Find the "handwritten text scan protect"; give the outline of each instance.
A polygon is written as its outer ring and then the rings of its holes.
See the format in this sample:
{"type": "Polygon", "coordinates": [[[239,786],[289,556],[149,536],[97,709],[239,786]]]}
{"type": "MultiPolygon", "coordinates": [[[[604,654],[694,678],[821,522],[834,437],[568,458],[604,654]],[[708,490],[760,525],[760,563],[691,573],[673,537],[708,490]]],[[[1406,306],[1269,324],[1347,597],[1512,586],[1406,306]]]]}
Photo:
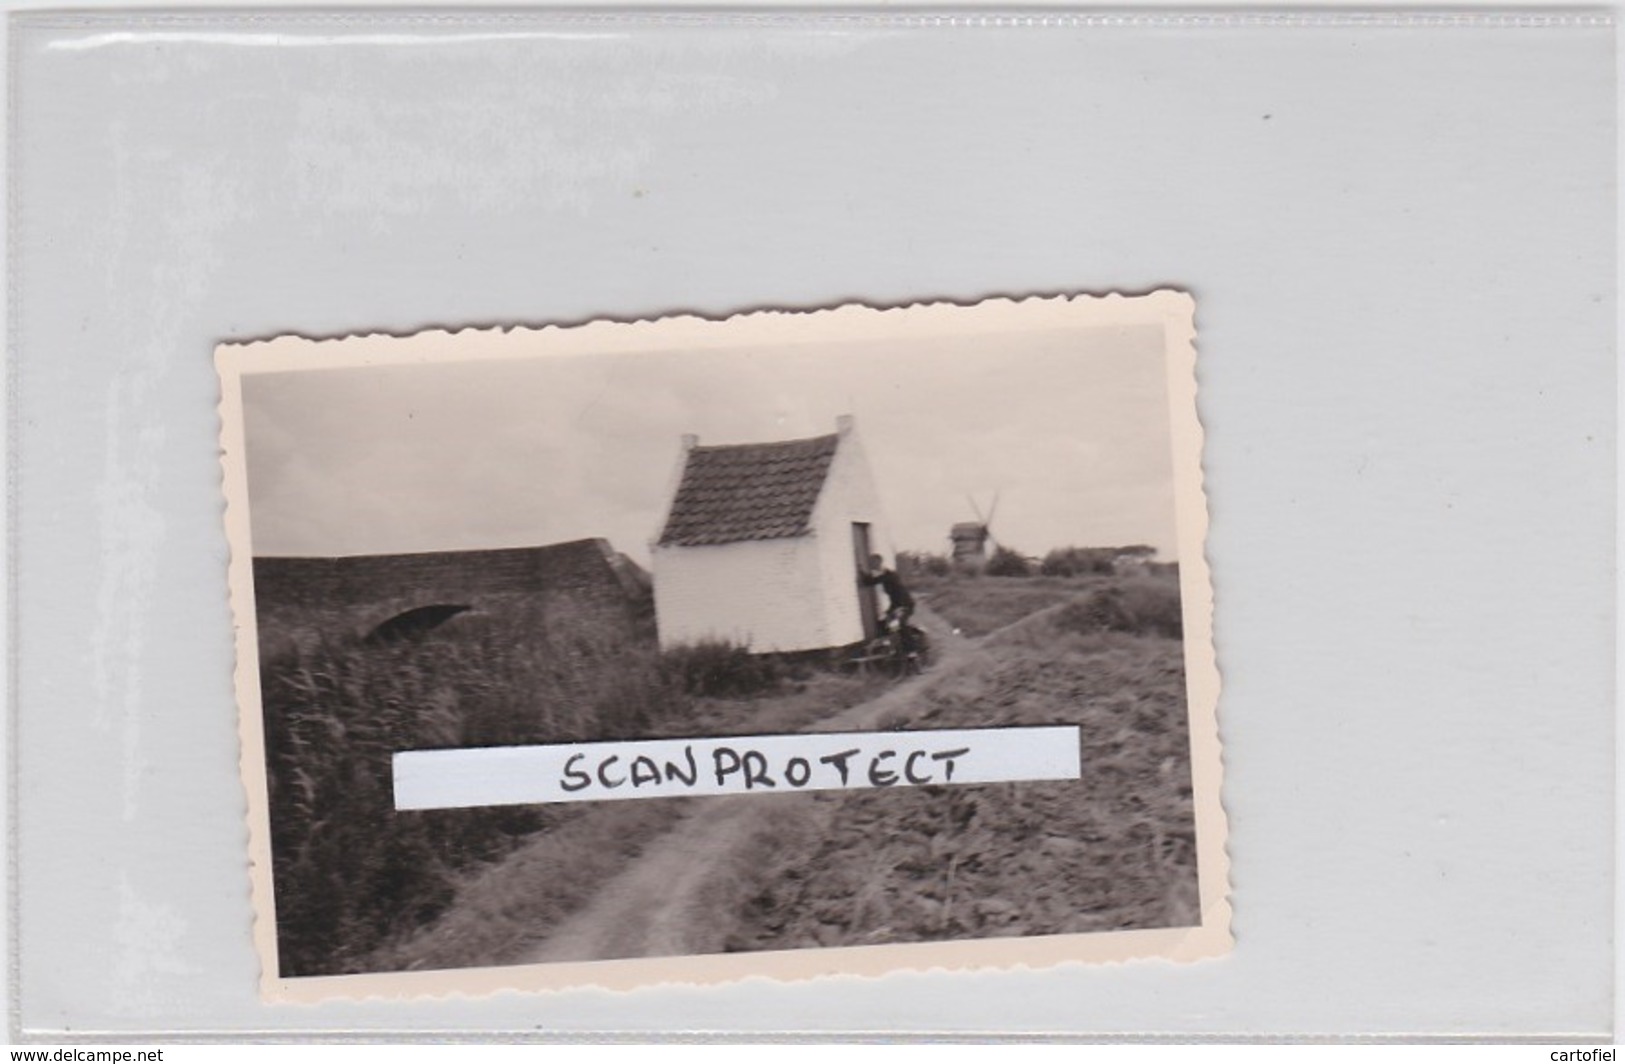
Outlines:
{"type": "Polygon", "coordinates": [[[395,809],[406,810],[669,797],[1076,779],[1080,776],[1079,732],[1076,726],[814,734],[609,742],[401,752],[393,757],[395,809]]]}

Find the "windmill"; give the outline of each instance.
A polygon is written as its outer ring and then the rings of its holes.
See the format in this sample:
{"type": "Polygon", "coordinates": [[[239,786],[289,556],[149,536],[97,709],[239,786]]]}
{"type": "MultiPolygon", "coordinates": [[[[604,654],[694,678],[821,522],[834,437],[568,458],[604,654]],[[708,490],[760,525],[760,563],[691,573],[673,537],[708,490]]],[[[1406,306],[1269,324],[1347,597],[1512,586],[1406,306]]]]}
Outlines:
{"type": "Polygon", "coordinates": [[[979,570],[985,565],[989,555],[988,548],[990,542],[996,550],[998,545],[991,535],[991,525],[1000,494],[996,491],[985,516],[973,498],[967,495],[967,501],[978,519],[974,522],[962,522],[954,524],[950,530],[953,560],[957,567],[979,570]]]}

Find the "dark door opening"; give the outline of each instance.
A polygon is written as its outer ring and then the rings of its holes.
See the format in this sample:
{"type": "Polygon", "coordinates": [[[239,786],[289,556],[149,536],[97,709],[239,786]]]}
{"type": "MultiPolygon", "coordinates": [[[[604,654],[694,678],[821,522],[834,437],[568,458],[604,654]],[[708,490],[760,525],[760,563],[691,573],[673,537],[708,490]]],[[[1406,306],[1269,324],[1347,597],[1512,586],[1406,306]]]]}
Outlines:
{"type": "MultiPolygon", "coordinates": [[[[879,617],[876,588],[863,585],[855,573],[854,578],[858,595],[859,606],[865,639],[874,639],[879,633],[879,617]]],[[[868,570],[868,558],[872,552],[870,542],[870,524],[855,522],[851,525],[856,566],[859,574],[868,570]]]]}

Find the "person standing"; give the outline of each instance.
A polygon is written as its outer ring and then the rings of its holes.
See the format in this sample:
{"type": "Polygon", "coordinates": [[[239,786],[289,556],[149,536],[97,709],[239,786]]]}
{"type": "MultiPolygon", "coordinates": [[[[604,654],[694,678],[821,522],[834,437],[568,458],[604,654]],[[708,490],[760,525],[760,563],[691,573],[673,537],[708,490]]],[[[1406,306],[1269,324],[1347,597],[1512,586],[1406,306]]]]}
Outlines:
{"type": "Polygon", "coordinates": [[[900,631],[906,631],[915,607],[915,601],[898,574],[894,571],[885,567],[883,556],[873,553],[868,560],[868,567],[859,574],[861,584],[866,587],[880,586],[887,594],[888,608],[883,620],[883,627],[889,627],[894,619],[900,631]]]}

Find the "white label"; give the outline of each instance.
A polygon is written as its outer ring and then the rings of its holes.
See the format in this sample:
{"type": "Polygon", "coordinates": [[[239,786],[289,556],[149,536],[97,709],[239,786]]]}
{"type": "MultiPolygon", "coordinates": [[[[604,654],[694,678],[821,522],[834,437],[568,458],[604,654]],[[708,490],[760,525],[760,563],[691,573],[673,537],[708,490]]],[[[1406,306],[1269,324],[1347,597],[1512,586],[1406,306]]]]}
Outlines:
{"type": "Polygon", "coordinates": [[[1080,776],[1079,728],[1070,726],[811,734],[586,743],[401,752],[393,757],[395,809],[404,810],[734,794],[776,794],[803,791],[1076,779],[1080,776]]]}

